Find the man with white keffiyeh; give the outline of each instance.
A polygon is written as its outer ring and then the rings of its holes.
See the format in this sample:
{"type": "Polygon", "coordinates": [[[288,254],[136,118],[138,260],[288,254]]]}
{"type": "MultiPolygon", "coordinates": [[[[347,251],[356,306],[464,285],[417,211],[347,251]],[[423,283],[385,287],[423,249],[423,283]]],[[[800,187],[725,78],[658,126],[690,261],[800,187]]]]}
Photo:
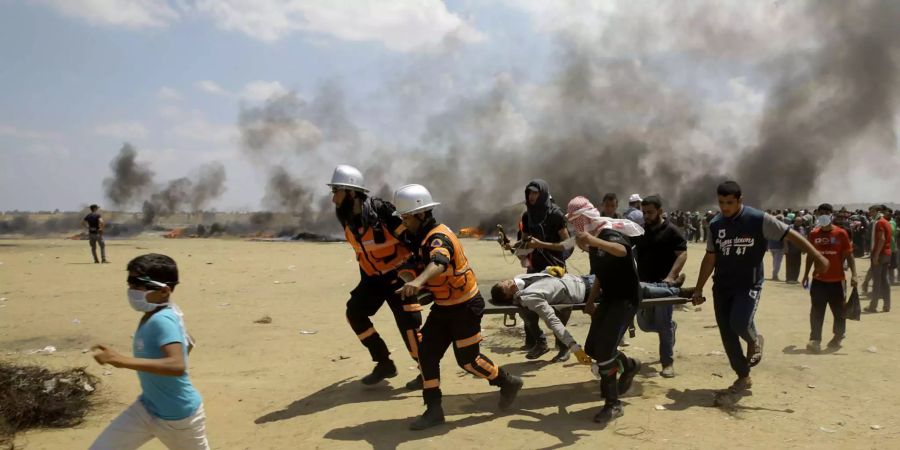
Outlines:
{"type": "Polygon", "coordinates": [[[595,276],[584,310],[592,319],[584,350],[594,361],[594,370],[600,376],[601,390],[605,399],[605,405],[593,420],[604,425],[623,415],[623,409],[618,397],[629,389],[635,376],[640,370],[641,362],[618,351],[618,344],[641,302],[641,290],[630,237],[642,236],[644,229],[630,220],[603,217],[587,198],[579,196],[572,199],[567,206],[567,219],[576,230],[576,244],[590,255],[591,274],[595,276]],[[595,303],[603,289],[603,301],[595,303]]]}

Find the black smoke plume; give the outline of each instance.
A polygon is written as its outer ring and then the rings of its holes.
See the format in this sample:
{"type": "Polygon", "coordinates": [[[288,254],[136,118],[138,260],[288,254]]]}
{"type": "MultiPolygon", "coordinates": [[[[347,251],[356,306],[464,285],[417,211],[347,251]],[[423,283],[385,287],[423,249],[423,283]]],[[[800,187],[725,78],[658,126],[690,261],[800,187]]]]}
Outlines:
{"type": "MultiPolygon", "coordinates": [[[[336,163],[350,163],[363,171],[372,192],[387,197],[391,189],[413,181],[426,185],[441,204],[436,214],[453,227],[512,222],[519,216],[513,205],[524,200],[524,187],[533,177],[548,180],[555,201],[562,206],[574,195],[585,195],[597,203],[606,191],[620,195],[661,193],[667,210],[713,207],[716,184],[731,177],[739,181],[754,206],[775,207],[808,203],[826,170],[840,163],[887,160],[897,149],[898,66],[900,58],[900,2],[888,0],[841,1],[827,0],[803,3],[743,4],[700,3],[666,6],[618,8],[604,25],[563,27],[558,31],[556,55],[548,78],[527,85],[509,73],[501,73],[486,87],[483,79],[434,102],[425,88],[425,103],[396,101],[408,105],[441,104],[424,117],[419,111],[405,111],[409,122],[424,123],[423,132],[407,141],[386,136],[374,143],[358,137],[367,133],[341,133],[334,130],[360,130],[347,117],[348,109],[337,87],[308,103],[292,93],[258,108],[243,110],[239,122],[246,151],[276,166],[292,158],[298,161],[289,188],[291,208],[303,212],[302,221],[324,218],[313,197],[336,163]],[[718,99],[723,66],[731,84],[724,102],[718,99]],[[696,88],[707,79],[718,88],[696,88]],[[757,108],[754,95],[764,99],[757,108]]],[[[394,83],[386,98],[401,97],[403,83],[394,83]]],[[[433,77],[413,81],[414,86],[433,87],[433,77]]]]}
{"type": "MultiPolygon", "coordinates": [[[[808,12],[821,46],[797,57],[782,67],[781,78],[770,93],[760,128],[760,144],[743,155],[735,170],[737,179],[749,185],[748,196],[763,205],[782,204],[793,205],[810,200],[822,173],[834,161],[854,148],[854,158],[842,158],[848,166],[861,157],[887,161],[897,150],[896,121],[899,97],[898,92],[900,57],[900,2],[888,0],[846,2],[836,1],[808,2],[808,12]]],[[[830,179],[831,182],[849,183],[848,179],[830,179]]]]}
{"type": "Polygon", "coordinates": [[[114,175],[103,180],[104,191],[107,198],[117,207],[126,207],[132,204],[152,188],[153,178],[153,172],[136,162],[137,152],[131,144],[125,143],[117,155],[109,165],[114,175]]]}

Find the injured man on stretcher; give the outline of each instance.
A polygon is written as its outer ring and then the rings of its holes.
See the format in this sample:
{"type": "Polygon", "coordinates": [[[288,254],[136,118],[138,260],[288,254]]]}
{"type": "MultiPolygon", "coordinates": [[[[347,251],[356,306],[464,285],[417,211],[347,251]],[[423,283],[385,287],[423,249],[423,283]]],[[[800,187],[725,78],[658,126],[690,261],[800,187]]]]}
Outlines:
{"type": "MultiPolygon", "coordinates": [[[[594,281],[594,275],[579,276],[565,273],[565,269],[554,266],[537,273],[517,275],[513,278],[500,281],[492,287],[490,302],[498,306],[508,305],[526,308],[536,313],[559,340],[565,344],[581,363],[590,364],[590,359],[559,318],[554,307],[570,307],[584,304],[594,281]]],[[[646,300],[666,298],[692,298],[694,287],[683,288],[679,284],[684,282],[682,277],[677,283],[640,283],[642,298],[646,300]]],[[[647,301],[648,306],[654,302],[647,301]]],[[[602,301],[602,293],[598,301],[602,301]]]]}

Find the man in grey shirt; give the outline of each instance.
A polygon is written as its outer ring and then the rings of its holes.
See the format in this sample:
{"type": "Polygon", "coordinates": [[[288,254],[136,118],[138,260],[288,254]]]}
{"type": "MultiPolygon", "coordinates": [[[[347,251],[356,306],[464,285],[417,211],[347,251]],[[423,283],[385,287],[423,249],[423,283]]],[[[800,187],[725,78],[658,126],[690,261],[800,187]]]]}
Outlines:
{"type": "MultiPolygon", "coordinates": [[[[495,304],[511,304],[524,307],[536,313],[551,330],[559,341],[566,345],[581,363],[590,363],[590,359],[557,316],[554,306],[563,306],[584,303],[594,281],[594,275],[582,276],[565,274],[560,277],[551,272],[557,268],[552,267],[542,272],[518,275],[511,279],[502,280],[491,288],[491,302],[495,304]]],[[[642,298],[687,297],[693,296],[693,288],[682,288],[665,283],[641,283],[642,298]]]]}

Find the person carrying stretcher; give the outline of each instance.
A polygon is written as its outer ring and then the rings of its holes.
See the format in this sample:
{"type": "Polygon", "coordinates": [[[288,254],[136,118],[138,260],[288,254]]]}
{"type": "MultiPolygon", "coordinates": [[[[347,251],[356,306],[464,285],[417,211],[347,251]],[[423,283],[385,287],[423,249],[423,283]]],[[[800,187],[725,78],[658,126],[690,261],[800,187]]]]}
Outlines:
{"type": "MultiPolygon", "coordinates": [[[[403,235],[402,221],[394,215],[394,206],[380,198],[368,197],[361,171],[351,166],[340,165],[335,169],[330,184],[337,217],[345,233],[347,241],[354,250],[359,266],[360,282],[351,292],[346,307],[346,318],[360,341],[368,350],[376,365],[371,373],[362,378],[362,384],[371,385],[397,375],[396,365],[391,359],[388,347],[375,328],[370,318],[387,302],[392,312],[401,335],[412,359],[418,362],[419,327],[422,321],[419,303],[402,300],[395,290],[400,287],[397,271],[408,259],[411,253],[403,235]]],[[[419,377],[406,384],[407,389],[414,390],[422,389],[419,377]]]]}
{"type": "Polygon", "coordinates": [[[500,388],[500,410],[510,407],[523,384],[522,380],[496,365],[478,349],[481,337],[481,321],[485,303],[479,291],[475,275],[456,235],[447,226],[437,222],[431,212],[437,204],[424,186],[412,184],[401,187],[394,193],[394,202],[406,228],[418,245],[414,253],[418,263],[415,278],[405,283],[398,291],[405,299],[414,298],[423,290],[427,290],[433,295],[433,303],[422,330],[422,340],[419,350],[424,402],[427,411],[409,425],[412,430],[421,430],[441,424],[445,421],[441,404],[440,373],[440,361],[451,344],[459,367],[477,377],[488,380],[489,384],[500,388]]]}
{"type": "MultiPolygon", "coordinates": [[[[554,266],[538,273],[517,275],[513,278],[500,281],[491,288],[491,303],[497,305],[510,304],[526,308],[536,314],[552,330],[558,341],[563,343],[575,355],[579,362],[587,365],[591,362],[590,358],[565,327],[554,306],[560,306],[573,305],[585,302],[595,279],[595,275],[579,276],[565,273],[563,268],[554,266]]],[[[641,283],[642,298],[692,297],[694,288],[681,288],[679,283],[658,282],[660,283],[641,283]]]]}

